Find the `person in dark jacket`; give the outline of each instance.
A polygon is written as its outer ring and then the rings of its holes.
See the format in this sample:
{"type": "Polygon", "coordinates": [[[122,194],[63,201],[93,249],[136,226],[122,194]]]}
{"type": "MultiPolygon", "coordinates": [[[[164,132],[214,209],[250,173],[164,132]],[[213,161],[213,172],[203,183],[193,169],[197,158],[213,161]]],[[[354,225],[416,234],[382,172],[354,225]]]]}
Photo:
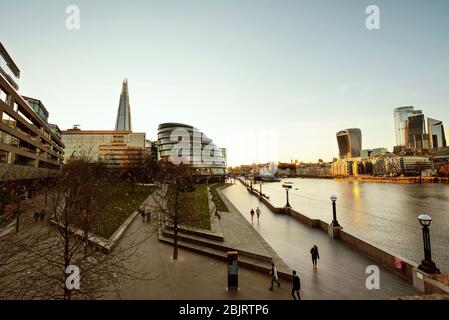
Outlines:
{"type": "Polygon", "coordinates": [[[292,291],[291,293],[295,301],[296,300],[301,300],[300,294],[301,284],[300,279],[297,275],[296,271],[294,270],[293,269],[292,287],[292,291]],[[295,295],[296,292],[296,297],[295,295]]]}
{"type": "Polygon", "coordinates": [[[315,244],[311,249],[310,252],[312,260],[314,270],[315,269],[317,268],[317,261],[320,257],[319,256],[318,248],[315,244]]]}
{"type": "Polygon", "coordinates": [[[250,213],[251,217],[251,221],[253,221],[254,213],[255,215],[254,209],[251,209],[250,213]]]}

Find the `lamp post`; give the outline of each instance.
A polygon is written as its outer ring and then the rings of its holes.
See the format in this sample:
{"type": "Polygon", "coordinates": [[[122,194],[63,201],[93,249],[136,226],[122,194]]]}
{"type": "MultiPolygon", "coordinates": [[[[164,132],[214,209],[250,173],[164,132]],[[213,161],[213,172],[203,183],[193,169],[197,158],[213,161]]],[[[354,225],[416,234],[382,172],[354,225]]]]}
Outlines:
{"type": "Polygon", "coordinates": [[[429,227],[432,221],[431,217],[426,214],[420,214],[418,219],[422,227],[423,232],[424,254],[424,258],[418,268],[423,271],[429,274],[433,274],[437,273],[437,269],[435,264],[431,258],[431,251],[430,236],[429,227]]]}
{"type": "Polygon", "coordinates": [[[289,207],[289,208],[291,207],[289,203],[289,189],[293,188],[292,187],[292,183],[291,182],[287,182],[282,185],[282,186],[286,191],[286,200],[287,202],[285,207],[289,207]]]}
{"type": "Polygon", "coordinates": [[[333,220],[331,224],[331,226],[336,227],[340,227],[340,226],[337,220],[336,213],[336,204],[337,196],[333,194],[333,195],[330,196],[330,198],[332,202],[333,216],[333,220]]]}

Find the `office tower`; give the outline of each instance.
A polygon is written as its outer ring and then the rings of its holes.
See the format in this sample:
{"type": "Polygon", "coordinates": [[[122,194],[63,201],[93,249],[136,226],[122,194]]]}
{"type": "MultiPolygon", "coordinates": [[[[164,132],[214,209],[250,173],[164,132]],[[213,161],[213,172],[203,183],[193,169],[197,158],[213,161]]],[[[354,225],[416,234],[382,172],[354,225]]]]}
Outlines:
{"type": "Polygon", "coordinates": [[[396,140],[396,146],[407,146],[409,137],[408,128],[408,119],[410,116],[422,114],[422,110],[414,110],[414,106],[405,106],[399,107],[394,109],[395,132],[396,140]]]}
{"type": "Polygon", "coordinates": [[[349,129],[346,129],[338,132],[336,135],[339,149],[340,159],[345,159],[357,157],[361,157],[362,141],[361,130],[357,128],[353,128],[349,129]]]}
{"type": "Polygon", "coordinates": [[[131,116],[129,100],[128,83],[126,78],[123,82],[122,87],[117,115],[116,121],[115,130],[128,131],[132,131],[131,120],[131,116]]]}
{"type": "Polygon", "coordinates": [[[429,149],[429,138],[426,132],[425,119],[424,114],[415,114],[417,115],[412,115],[408,117],[407,126],[407,147],[414,149],[429,149]]]}
{"type": "Polygon", "coordinates": [[[427,121],[428,126],[429,144],[429,148],[440,148],[447,147],[445,133],[443,123],[442,121],[430,118],[428,118],[427,121]]]}

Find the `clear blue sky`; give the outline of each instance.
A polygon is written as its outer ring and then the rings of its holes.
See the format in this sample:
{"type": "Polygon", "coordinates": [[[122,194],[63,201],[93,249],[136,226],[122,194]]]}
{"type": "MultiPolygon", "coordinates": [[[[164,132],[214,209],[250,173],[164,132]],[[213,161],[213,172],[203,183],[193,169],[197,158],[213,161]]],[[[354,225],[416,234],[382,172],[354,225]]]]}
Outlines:
{"type": "Polygon", "coordinates": [[[21,69],[21,93],[41,99],[50,112],[50,120],[65,129],[79,123],[82,129],[113,129],[118,105],[122,79],[128,77],[134,131],[145,131],[150,139],[156,138],[158,123],[173,121],[188,123],[203,131],[219,145],[227,147],[229,164],[297,159],[305,161],[315,161],[319,158],[329,161],[338,154],[335,135],[338,130],[349,127],[361,127],[364,148],[385,147],[392,149],[394,142],[393,107],[410,104],[423,109],[426,116],[442,120],[449,126],[449,1],[378,0],[302,1],[231,0],[163,1],[10,1],[0,0],[2,15],[0,22],[0,39],[21,69]],[[380,6],[380,31],[368,31],[365,26],[365,8],[372,4],[380,6]],[[66,5],[79,5],[81,22],[80,31],[71,31],[65,28],[66,5]]]}

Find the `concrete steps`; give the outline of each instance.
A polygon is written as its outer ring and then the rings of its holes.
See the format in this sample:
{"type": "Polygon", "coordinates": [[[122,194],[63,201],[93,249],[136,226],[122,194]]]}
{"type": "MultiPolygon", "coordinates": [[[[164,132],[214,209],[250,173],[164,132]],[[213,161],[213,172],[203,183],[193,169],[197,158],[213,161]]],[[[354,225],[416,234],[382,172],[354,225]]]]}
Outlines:
{"type": "MultiPolygon", "coordinates": [[[[223,261],[227,261],[227,256],[226,251],[208,246],[186,241],[178,237],[178,247],[197,253],[204,255],[223,261]]],[[[239,252],[238,264],[243,267],[265,273],[268,275],[271,269],[271,262],[249,257],[241,254],[241,251],[236,250],[239,252]]],[[[159,241],[172,245],[173,245],[173,237],[167,236],[161,231],[159,234],[159,241]]]]}
{"type": "MultiPolygon", "coordinates": [[[[245,256],[249,258],[263,261],[271,264],[272,260],[272,257],[259,254],[234,248],[226,245],[224,242],[210,239],[206,239],[201,236],[182,232],[178,232],[178,239],[186,242],[211,248],[225,253],[228,251],[238,251],[240,256],[245,256]]],[[[165,228],[162,233],[165,237],[173,238],[174,234],[173,230],[165,228]]]]}

